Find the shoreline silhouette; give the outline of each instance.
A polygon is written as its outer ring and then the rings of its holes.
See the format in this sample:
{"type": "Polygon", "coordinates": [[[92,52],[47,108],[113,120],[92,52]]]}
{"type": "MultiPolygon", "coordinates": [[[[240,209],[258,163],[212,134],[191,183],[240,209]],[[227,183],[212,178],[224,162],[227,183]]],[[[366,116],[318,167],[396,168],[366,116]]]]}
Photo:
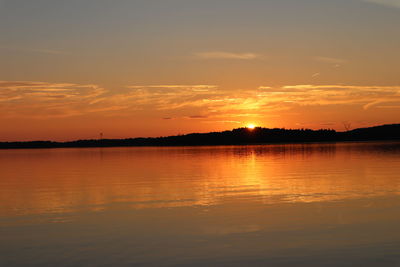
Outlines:
{"type": "Polygon", "coordinates": [[[0,149],[68,148],[91,147],[112,147],[167,146],[192,146],[227,145],[244,145],[267,144],[303,143],[326,142],[365,141],[379,141],[400,140],[400,124],[389,124],[365,128],[361,128],[340,132],[330,129],[322,129],[318,130],[304,129],[265,128],[259,127],[252,129],[244,127],[220,132],[196,133],[181,135],[161,137],[145,137],[121,139],[101,139],[79,140],[62,142],[52,141],[30,141],[0,142],[0,149]]]}

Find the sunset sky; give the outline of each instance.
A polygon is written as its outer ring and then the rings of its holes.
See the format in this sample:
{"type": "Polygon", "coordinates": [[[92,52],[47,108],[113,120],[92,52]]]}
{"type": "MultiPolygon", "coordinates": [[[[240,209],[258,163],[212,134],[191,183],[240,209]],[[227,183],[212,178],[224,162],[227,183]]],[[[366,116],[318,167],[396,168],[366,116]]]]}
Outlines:
{"type": "Polygon", "coordinates": [[[0,0],[0,141],[29,140],[69,140],[83,138],[98,138],[101,131],[105,138],[158,136],[232,129],[252,124],[265,127],[306,128],[332,128],[342,131],[344,122],[350,123],[352,128],[400,122],[400,0],[112,0],[0,0]]]}

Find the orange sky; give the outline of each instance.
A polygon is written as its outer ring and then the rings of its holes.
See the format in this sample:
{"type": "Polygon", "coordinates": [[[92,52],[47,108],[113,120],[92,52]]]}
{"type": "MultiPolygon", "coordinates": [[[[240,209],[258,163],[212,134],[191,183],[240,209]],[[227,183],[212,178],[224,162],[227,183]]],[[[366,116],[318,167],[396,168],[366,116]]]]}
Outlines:
{"type": "Polygon", "coordinates": [[[153,136],[229,129],[244,126],[250,123],[268,127],[305,128],[332,128],[343,130],[343,122],[350,122],[353,127],[396,122],[399,109],[396,105],[400,99],[399,86],[392,86],[302,85],[274,87],[262,87],[246,90],[228,90],[212,85],[173,85],[131,86],[118,93],[113,93],[104,88],[94,85],[60,84],[29,82],[1,82],[2,94],[1,116],[0,120],[3,125],[7,125],[1,132],[1,139],[7,140],[55,139],[60,140],[79,138],[97,138],[102,131],[105,138],[114,138],[136,136],[153,136]]]}
{"type": "Polygon", "coordinates": [[[107,2],[90,0],[62,3],[45,0],[38,3],[11,1],[0,1],[0,32],[4,38],[0,43],[0,125],[0,141],[48,139],[57,140],[69,140],[81,138],[97,138],[102,131],[105,138],[170,135],[193,132],[204,132],[231,129],[252,123],[258,126],[296,128],[331,128],[344,131],[343,121],[351,123],[351,128],[398,122],[400,111],[400,62],[398,26],[400,22],[400,4],[396,1],[373,0],[325,1],[310,0],[255,1],[186,1],[172,0],[168,2],[153,0],[143,3],[124,1],[107,2]]]}

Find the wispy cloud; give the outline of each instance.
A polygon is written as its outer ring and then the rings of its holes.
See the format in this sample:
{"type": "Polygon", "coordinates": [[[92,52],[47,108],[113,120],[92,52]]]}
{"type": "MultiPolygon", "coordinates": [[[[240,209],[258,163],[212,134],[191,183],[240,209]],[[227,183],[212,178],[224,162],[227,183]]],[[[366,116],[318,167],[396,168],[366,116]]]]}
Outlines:
{"type": "Polygon", "coordinates": [[[228,52],[216,51],[213,51],[209,52],[203,52],[195,53],[195,56],[202,59],[224,59],[243,60],[250,60],[260,58],[261,56],[255,53],[238,53],[228,52]]]}
{"type": "Polygon", "coordinates": [[[140,85],[138,86],[127,86],[127,88],[136,89],[152,88],[157,89],[186,89],[194,91],[208,91],[211,89],[216,89],[219,87],[215,85],[140,85]]]}
{"type": "Polygon", "coordinates": [[[205,115],[192,115],[187,118],[194,119],[204,119],[209,117],[205,115]]]}
{"type": "MultiPolygon", "coordinates": [[[[290,86],[284,86],[271,92],[271,95],[277,95],[281,96],[283,100],[299,105],[359,105],[366,109],[368,109],[379,104],[386,103],[400,103],[400,86],[364,86],[342,85],[292,85],[290,86]]],[[[275,99],[279,99],[276,96],[275,99]]]]}
{"type": "Polygon", "coordinates": [[[288,89],[299,89],[303,90],[314,89],[312,90],[319,89],[323,89],[327,90],[332,89],[330,90],[347,89],[368,90],[377,90],[375,91],[384,90],[388,90],[393,91],[400,90],[400,86],[379,86],[375,85],[371,86],[365,86],[349,85],[345,85],[337,84],[335,85],[292,85],[284,86],[281,88],[288,89]]]}
{"type": "Polygon", "coordinates": [[[347,62],[346,60],[338,58],[329,57],[317,56],[319,57],[314,57],[314,60],[325,63],[333,64],[337,65],[335,64],[342,64],[347,62]]]}
{"type": "Polygon", "coordinates": [[[19,81],[0,81],[0,112],[3,117],[14,117],[18,116],[46,118],[47,117],[63,117],[77,115],[92,112],[100,108],[95,105],[90,105],[91,101],[105,94],[106,90],[96,85],[81,85],[70,83],[53,83],[41,82],[19,81]]]}
{"type": "Polygon", "coordinates": [[[134,85],[115,91],[106,90],[97,85],[84,85],[69,83],[26,82],[0,81],[0,111],[1,117],[16,117],[39,118],[76,116],[97,113],[108,116],[131,116],[138,113],[145,113],[165,120],[174,119],[188,119],[202,121],[238,121],[250,118],[266,117],[278,114],[282,111],[292,110],[298,107],[311,106],[348,105],[357,106],[366,110],[377,107],[392,107],[400,105],[400,86],[367,86],[345,85],[290,85],[277,87],[263,86],[254,89],[242,90],[233,90],[223,89],[215,85],[202,84],[198,85],[134,85]]]}
{"type": "MultiPolygon", "coordinates": [[[[232,117],[236,117],[245,114],[251,114],[251,116],[259,116],[274,107],[272,106],[263,106],[269,99],[258,96],[261,90],[246,90],[240,91],[224,90],[214,85],[151,85],[149,86],[131,86],[127,87],[132,91],[114,97],[119,98],[118,102],[125,101],[141,109],[150,109],[154,112],[168,112],[168,117],[194,119],[202,120],[205,119],[213,119],[220,118],[227,121],[232,117]]],[[[263,87],[267,89],[271,87],[263,87]]]]}

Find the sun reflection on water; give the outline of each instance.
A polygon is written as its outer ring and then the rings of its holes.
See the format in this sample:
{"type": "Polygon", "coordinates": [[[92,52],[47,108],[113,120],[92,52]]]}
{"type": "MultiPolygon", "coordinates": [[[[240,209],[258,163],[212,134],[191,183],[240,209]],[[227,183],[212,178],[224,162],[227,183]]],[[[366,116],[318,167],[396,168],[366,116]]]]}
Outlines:
{"type": "Polygon", "coordinates": [[[232,147],[130,148],[51,150],[20,152],[0,152],[0,164],[4,174],[1,180],[0,214],[34,214],[63,213],[84,210],[102,210],[111,209],[117,206],[127,206],[131,208],[201,206],[216,205],[232,201],[253,201],[262,203],[311,202],[357,198],[363,196],[376,196],[382,194],[398,194],[400,185],[396,170],[384,166],[393,163],[385,160],[385,155],[367,154],[350,146],[328,145],[299,145],[232,147]]]}

